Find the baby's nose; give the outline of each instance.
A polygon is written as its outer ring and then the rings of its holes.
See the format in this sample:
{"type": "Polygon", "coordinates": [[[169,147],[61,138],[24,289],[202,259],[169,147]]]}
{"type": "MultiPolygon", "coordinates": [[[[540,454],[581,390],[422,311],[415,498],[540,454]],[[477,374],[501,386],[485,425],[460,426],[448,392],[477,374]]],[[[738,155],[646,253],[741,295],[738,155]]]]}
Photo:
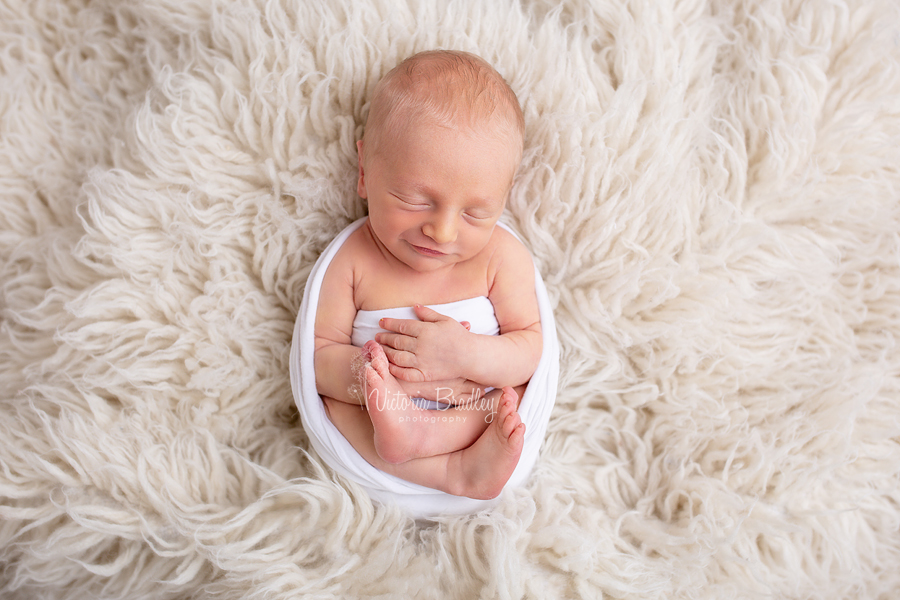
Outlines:
{"type": "Polygon", "coordinates": [[[436,217],[427,223],[425,229],[425,234],[439,244],[443,244],[452,243],[457,238],[457,229],[455,219],[447,215],[436,217]]]}

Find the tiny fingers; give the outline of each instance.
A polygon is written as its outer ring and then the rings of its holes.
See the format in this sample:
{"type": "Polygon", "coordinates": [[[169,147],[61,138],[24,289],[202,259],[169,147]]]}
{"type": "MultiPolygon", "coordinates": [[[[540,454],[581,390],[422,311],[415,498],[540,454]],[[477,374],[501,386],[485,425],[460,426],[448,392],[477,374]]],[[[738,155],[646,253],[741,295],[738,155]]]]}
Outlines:
{"type": "Polygon", "coordinates": [[[389,366],[390,373],[397,379],[415,383],[425,381],[423,375],[416,369],[401,367],[391,363],[389,366]]]}
{"type": "Polygon", "coordinates": [[[405,368],[412,368],[416,367],[415,355],[405,351],[395,349],[389,346],[384,346],[384,351],[390,362],[394,365],[405,368]]]}
{"type": "Polygon", "coordinates": [[[415,350],[415,338],[400,334],[394,333],[382,333],[384,332],[376,334],[375,340],[380,344],[384,346],[393,348],[399,351],[406,351],[411,352],[415,350]]]}
{"type": "Polygon", "coordinates": [[[408,319],[398,319],[386,317],[379,320],[379,326],[383,329],[400,334],[406,335],[415,336],[418,330],[417,327],[421,322],[408,319]]]}

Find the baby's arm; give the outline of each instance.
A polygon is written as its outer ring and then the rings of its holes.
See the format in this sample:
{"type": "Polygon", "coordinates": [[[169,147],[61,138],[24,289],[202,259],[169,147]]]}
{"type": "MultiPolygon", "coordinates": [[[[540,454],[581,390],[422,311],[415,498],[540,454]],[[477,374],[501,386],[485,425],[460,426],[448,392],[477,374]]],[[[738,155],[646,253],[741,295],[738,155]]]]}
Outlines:
{"type": "MultiPolygon", "coordinates": [[[[352,236],[334,258],[323,279],[316,316],[315,331],[315,366],[317,387],[319,394],[342,402],[359,405],[365,403],[359,377],[364,365],[361,349],[352,345],[352,329],[357,310],[354,298],[354,276],[353,266],[360,263],[356,254],[359,248],[352,236]]],[[[425,382],[400,382],[408,395],[441,402],[448,398],[469,398],[479,385],[461,378],[454,378],[445,380],[425,382]]]]}
{"type": "Polygon", "coordinates": [[[415,307],[419,320],[382,319],[381,327],[391,332],[377,336],[392,364],[391,371],[397,379],[408,381],[424,381],[462,377],[493,387],[516,386],[526,383],[532,376],[540,359],[542,344],[541,326],[534,282],[534,266],[528,250],[510,234],[501,230],[502,239],[492,257],[489,269],[489,294],[500,328],[500,336],[475,335],[453,320],[425,307],[415,307]]]}
{"type": "Polygon", "coordinates": [[[323,279],[315,320],[315,368],[317,389],[320,395],[351,404],[363,404],[364,400],[358,378],[354,373],[354,367],[360,360],[361,350],[351,344],[353,321],[357,312],[353,295],[352,240],[348,240],[332,261],[323,279]]]}

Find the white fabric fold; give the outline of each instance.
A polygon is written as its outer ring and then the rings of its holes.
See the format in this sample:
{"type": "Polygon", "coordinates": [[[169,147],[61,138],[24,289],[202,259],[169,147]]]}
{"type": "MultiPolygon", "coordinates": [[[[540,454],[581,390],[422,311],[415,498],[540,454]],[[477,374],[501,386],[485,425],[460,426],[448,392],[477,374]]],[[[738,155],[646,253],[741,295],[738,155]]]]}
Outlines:
{"type": "MultiPolygon", "coordinates": [[[[499,325],[495,316],[492,303],[486,296],[480,296],[449,303],[428,306],[434,310],[457,321],[468,321],[470,325],[470,332],[486,335],[497,335],[499,331],[499,325]]],[[[418,320],[412,307],[397,307],[371,311],[359,310],[354,321],[351,343],[360,347],[367,341],[374,338],[375,334],[384,330],[379,327],[379,319],[386,318],[418,320]]]]}
{"type": "MultiPolygon", "coordinates": [[[[300,413],[301,420],[315,454],[334,471],[358,484],[366,490],[372,499],[383,504],[395,504],[415,518],[425,518],[443,515],[472,513],[493,506],[498,500],[479,500],[451,495],[406,481],[378,470],[362,458],[328,418],[316,387],[314,363],[314,327],[322,280],[334,256],[352,232],[366,221],[362,218],[349,225],[328,246],[312,269],[295,325],[290,356],[290,375],[293,394],[300,413]]],[[[537,460],[556,397],[559,372],[559,349],[555,323],[548,295],[539,273],[535,267],[535,282],[543,334],[543,351],[537,368],[528,385],[518,410],[526,429],[523,451],[518,464],[505,487],[518,487],[524,485],[537,460]]]]}

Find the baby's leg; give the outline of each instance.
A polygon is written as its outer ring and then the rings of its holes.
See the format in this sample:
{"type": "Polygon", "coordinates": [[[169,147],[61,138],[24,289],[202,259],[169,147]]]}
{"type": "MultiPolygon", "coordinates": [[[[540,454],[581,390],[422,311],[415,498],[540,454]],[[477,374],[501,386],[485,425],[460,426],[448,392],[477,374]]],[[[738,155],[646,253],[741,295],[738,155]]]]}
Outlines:
{"type": "Polygon", "coordinates": [[[455,495],[481,499],[493,498],[498,495],[516,467],[523,447],[525,427],[515,410],[517,400],[515,392],[510,388],[504,388],[497,414],[484,432],[471,446],[451,453],[409,460],[400,464],[387,462],[379,454],[374,444],[375,432],[371,419],[361,419],[367,413],[359,407],[328,399],[324,399],[329,416],[355,449],[374,467],[408,481],[455,495]]]}
{"type": "Polygon", "coordinates": [[[370,341],[365,347],[371,361],[361,374],[369,417],[374,427],[374,445],[380,458],[389,463],[398,464],[414,459],[444,454],[470,447],[486,430],[496,409],[496,403],[500,391],[477,401],[473,405],[430,411],[421,409],[413,404],[394,377],[390,374],[388,361],[380,345],[370,341]]]}

